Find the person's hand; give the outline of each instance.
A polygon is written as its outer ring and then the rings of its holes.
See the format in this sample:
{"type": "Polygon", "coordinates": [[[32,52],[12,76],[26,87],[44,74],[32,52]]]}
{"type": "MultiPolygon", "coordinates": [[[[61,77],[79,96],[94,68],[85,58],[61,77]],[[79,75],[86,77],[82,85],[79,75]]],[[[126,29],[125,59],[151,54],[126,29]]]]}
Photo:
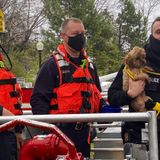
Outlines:
{"type": "Polygon", "coordinates": [[[24,141],[23,140],[22,134],[20,133],[16,133],[17,144],[17,148],[19,151],[22,146],[24,141]]]}
{"type": "Polygon", "coordinates": [[[141,93],[144,91],[145,83],[145,81],[141,80],[135,81],[130,78],[129,79],[129,88],[127,92],[128,96],[132,97],[130,98],[135,98],[136,97],[141,93]]]}
{"type": "Polygon", "coordinates": [[[2,116],[13,116],[15,115],[8,110],[3,107],[2,116]]]}

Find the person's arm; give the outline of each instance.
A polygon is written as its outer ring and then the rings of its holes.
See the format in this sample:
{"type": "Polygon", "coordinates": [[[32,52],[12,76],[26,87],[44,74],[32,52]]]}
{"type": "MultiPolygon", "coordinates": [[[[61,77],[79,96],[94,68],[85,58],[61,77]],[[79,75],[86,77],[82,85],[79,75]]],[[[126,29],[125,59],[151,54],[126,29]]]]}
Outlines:
{"type": "Polygon", "coordinates": [[[108,100],[110,105],[117,106],[121,106],[130,104],[130,103],[132,99],[127,93],[128,92],[123,91],[122,87],[122,83],[124,82],[122,82],[123,72],[124,65],[122,66],[121,67],[117,75],[111,85],[108,91],[108,100]]]}
{"type": "MultiPolygon", "coordinates": [[[[94,81],[98,90],[101,92],[102,92],[102,90],[99,77],[98,74],[96,66],[94,64],[94,74],[93,78],[94,76],[94,81]]],[[[101,112],[101,110],[102,106],[106,105],[106,103],[104,99],[105,98],[101,98],[100,103],[99,112],[101,112]]]]}
{"type": "Polygon", "coordinates": [[[37,77],[33,91],[31,98],[30,103],[32,107],[32,110],[33,114],[48,114],[50,106],[50,101],[52,97],[52,91],[56,84],[58,80],[57,81],[58,76],[58,72],[56,64],[52,56],[50,59],[45,62],[41,68],[37,77]]]}

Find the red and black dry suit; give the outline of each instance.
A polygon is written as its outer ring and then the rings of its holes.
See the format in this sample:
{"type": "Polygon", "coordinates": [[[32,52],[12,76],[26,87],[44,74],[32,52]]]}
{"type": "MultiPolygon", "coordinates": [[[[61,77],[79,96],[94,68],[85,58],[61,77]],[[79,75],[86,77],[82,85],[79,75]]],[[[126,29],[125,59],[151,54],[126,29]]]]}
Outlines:
{"type": "MultiPolygon", "coordinates": [[[[90,62],[88,60],[83,49],[78,58],[73,58],[68,55],[65,50],[63,45],[59,45],[57,49],[57,53],[56,53],[48,60],[44,63],[38,75],[33,92],[31,99],[31,103],[33,114],[47,114],[51,113],[51,114],[83,113],[98,112],[99,110],[101,96],[100,95],[100,91],[101,89],[98,76],[96,70],[95,66],[90,62]],[[85,69],[81,67],[83,60],[86,60],[86,64],[85,69]]],[[[87,125],[79,130],[75,130],[75,124],[64,125],[62,124],[60,128],[75,144],[77,148],[85,157],[89,157],[90,152],[89,145],[87,142],[88,134],[89,129],[87,125]]]]}
{"type": "MultiPolygon", "coordinates": [[[[126,92],[122,90],[122,80],[124,64],[120,69],[110,88],[109,87],[108,98],[109,102],[112,107],[113,104],[113,106],[117,105],[118,106],[130,105],[132,98],[128,96],[126,92]]],[[[147,66],[151,67],[155,73],[160,73],[160,41],[156,40],[151,34],[150,38],[150,42],[144,46],[144,48],[146,52],[146,56],[147,66]]],[[[144,122],[125,122],[125,124],[123,128],[122,129],[123,132],[128,132],[129,134],[129,142],[136,143],[141,143],[141,129],[145,127],[145,126],[144,122]]],[[[158,75],[153,74],[149,74],[150,79],[150,83],[147,83],[145,86],[145,91],[146,95],[150,97],[156,102],[160,102],[160,76],[158,75]]],[[[159,158],[160,156],[160,119],[158,116],[157,120],[158,124],[158,136],[159,154],[159,158]]],[[[129,107],[129,112],[136,112],[130,106],[129,107]]],[[[122,136],[124,135],[122,132],[122,136]]],[[[147,103],[146,107],[148,105],[147,103]]]]}

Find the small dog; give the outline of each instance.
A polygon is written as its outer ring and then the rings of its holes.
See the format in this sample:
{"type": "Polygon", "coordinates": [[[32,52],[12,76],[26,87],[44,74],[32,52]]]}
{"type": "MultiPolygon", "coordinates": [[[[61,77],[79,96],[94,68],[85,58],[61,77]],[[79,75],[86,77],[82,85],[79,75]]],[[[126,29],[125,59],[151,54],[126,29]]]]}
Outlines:
{"type": "MultiPolygon", "coordinates": [[[[129,87],[129,78],[133,79],[134,81],[141,80],[148,81],[149,83],[149,76],[145,73],[143,71],[144,67],[145,68],[149,69],[146,66],[146,54],[144,49],[136,46],[125,56],[124,60],[125,68],[123,70],[123,89],[124,91],[128,91],[129,87]]],[[[148,99],[152,99],[150,97],[146,96],[144,91],[139,95],[135,98],[135,99],[131,101],[131,106],[135,111],[140,112],[146,111],[145,107],[145,103],[148,99]]]]}

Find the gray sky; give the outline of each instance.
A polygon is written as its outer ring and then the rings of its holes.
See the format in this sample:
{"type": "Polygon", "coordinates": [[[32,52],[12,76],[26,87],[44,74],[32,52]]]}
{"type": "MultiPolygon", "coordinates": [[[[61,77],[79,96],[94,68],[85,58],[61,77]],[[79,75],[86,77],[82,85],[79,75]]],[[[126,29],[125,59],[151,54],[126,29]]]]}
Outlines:
{"type": "MultiPolygon", "coordinates": [[[[154,8],[152,9],[151,9],[151,13],[149,15],[148,20],[149,18],[148,23],[148,36],[150,33],[150,27],[154,19],[160,16],[160,10],[159,12],[160,4],[160,0],[132,0],[135,5],[135,7],[139,10],[144,11],[144,13],[146,16],[149,11],[149,8],[154,8]],[[155,7],[150,7],[153,6],[155,7]]],[[[107,0],[102,0],[106,2],[106,4],[105,4],[110,12],[114,15],[115,19],[120,11],[120,7],[119,0],[111,0],[113,1],[107,0]]]]}

